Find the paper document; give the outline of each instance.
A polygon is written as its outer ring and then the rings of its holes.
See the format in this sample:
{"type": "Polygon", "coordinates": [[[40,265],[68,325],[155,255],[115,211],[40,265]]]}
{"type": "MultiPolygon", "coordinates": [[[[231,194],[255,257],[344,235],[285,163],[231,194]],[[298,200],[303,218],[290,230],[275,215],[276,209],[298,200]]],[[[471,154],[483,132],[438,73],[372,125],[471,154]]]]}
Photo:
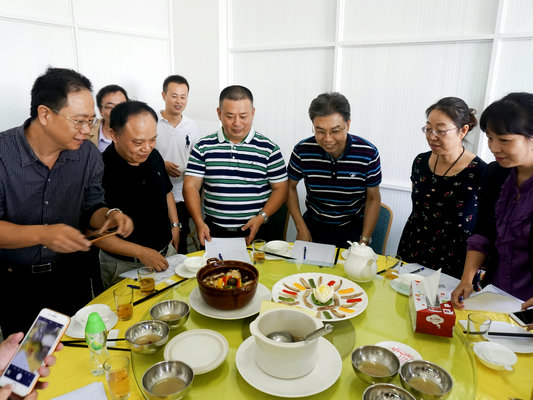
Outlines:
{"type": "Polygon", "coordinates": [[[507,293],[493,285],[488,285],[480,291],[472,293],[470,297],[464,300],[465,309],[469,310],[508,313],[519,311],[523,302],[515,297],[507,293]]]}
{"type": "Polygon", "coordinates": [[[214,257],[225,260],[235,260],[249,263],[251,262],[251,258],[247,250],[246,242],[244,237],[236,238],[216,238],[212,237],[211,241],[205,241],[205,250],[208,258],[212,258],[214,257]]]}
{"type": "MultiPolygon", "coordinates": [[[[176,254],[166,258],[169,265],[168,269],[164,271],[160,271],[156,272],[155,283],[156,285],[166,280],[176,274],[175,269],[178,265],[182,263],[187,257],[187,256],[180,254],[176,254]]],[[[138,279],[137,269],[133,269],[125,272],[119,275],[120,277],[133,279],[134,280],[138,279]]],[[[139,268],[143,267],[140,264],[139,268]]]]}
{"type": "Polygon", "coordinates": [[[108,399],[102,382],[95,382],[76,390],[60,396],[51,400],[106,400],[108,399]]]}
{"type": "Polygon", "coordinates": [[[295,260],[289,260],[292,262],[318,266],[333,267],[334,263],[336,247],[333,245],[310,242],[295,240],[291,253],[291,257],[295,258],[295,260]]]}

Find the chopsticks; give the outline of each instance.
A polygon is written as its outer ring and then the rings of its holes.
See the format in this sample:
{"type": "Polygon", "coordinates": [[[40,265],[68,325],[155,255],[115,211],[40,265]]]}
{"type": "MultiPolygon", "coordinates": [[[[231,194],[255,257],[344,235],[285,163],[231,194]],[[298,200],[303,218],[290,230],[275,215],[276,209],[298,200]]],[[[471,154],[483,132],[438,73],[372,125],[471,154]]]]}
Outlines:
{"type": "MultiPolygon", "coordinates": [[[[64,343],[63,341],[64,345],[64,346],[69,347],[85,348],[89,347],[87,345],[72,343],[64,343]]],[[[126,351],[130,352],[132,350],[125,348],[111,347],[107,347],[108,350],[126,351]]]]}
{"type": "Polygon", "coordinates": [[[104,238],[117,234],[117,231],[118,227],[114,227],[107,230],[107,231],[101,234],[94,235],[87,237],[88,240],[92,243],[93,243],[104,238]]]}
{"type": "MultiPolygon", "coordinates": [[[[86,343],[86,340],[82,339],[78,340],[68,340],[62,341],[60,342],[66,345],[72,343],[86,343]]],[[[107,342],[122,341],[127,340],[124,338],[120,338],[112,339],[108,338],[107,342]]]]}
{"type": "Polygon", "coordinates": [[[138,300],[133,303],[133,306],[140,304],[170,289],[181,284],[182,283],[188,280],[188,278],[185,278],[153,293],[145,297],[138,300]]]}
{"type": "MultiPolygon", "coordinates": [[[[488,335],[493,336],[497,336],[516,337],[529,338],[533,338],[533,334],[528,333],[510,332],[502,332],[490,331],[489,330],[488,335]]],[[[479,335],[481,335],[485,333],[478,332],[474,332],[470,334],[479,335]]],[[[465,334],[469,333],[465,330],[463,330],[463,333],[465,334]]]]}

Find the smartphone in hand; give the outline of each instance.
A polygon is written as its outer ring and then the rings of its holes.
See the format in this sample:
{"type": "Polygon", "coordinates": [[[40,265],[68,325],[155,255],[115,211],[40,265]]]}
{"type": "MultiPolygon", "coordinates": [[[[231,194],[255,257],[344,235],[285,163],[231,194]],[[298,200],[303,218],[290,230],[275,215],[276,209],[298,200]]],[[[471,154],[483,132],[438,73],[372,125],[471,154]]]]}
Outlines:
{"type": "Polygon", "coordinates": [[[4,386],[10,383],[13,387],[13,393],[23,397],[27,395],[31,392],[38,380],[39,376],[38,370],[44,363],[45,357],[53,353],[57,345],[67,328],[70,322],[70,318],[65,315],[49,309],[43,308],[40,312],[21,343],[17,351],[0,378],[0,386],[4,386]]]}
{"type": "Polygon", "coordinates": [[[525,310],[512,313],[508,315],[521,326],[526,326],[533,323],[533,308],[525,310]]]}

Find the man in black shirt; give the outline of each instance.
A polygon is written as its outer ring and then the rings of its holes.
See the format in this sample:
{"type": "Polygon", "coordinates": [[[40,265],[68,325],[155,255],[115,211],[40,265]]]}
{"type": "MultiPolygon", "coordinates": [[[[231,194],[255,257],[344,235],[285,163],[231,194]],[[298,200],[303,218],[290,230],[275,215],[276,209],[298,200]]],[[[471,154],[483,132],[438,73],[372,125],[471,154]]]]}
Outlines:
{"type": "Polygon", "coordinates": [[[113,143],[103,152],[104,170],[102,184],[105,190],[105,198],[132,218],[136,229],[126,240],[117,236],[101,239],[95,244],[101,249],[100,256],[102,279],[106,288],[121,280],[119,275],[128,270],[137,269],[143,266],[151,266],[158,270],[168,269],[168,263],[165,258],[170,242],[176,249],[179,242],[179,232],[180,228],[170,180],[166,172],[164,162],[160,154],[155,148],[157,132],[157,115],[147,104],[136,101],[128,101],[118,105],[112,110],[110,124],[113,143]]]}

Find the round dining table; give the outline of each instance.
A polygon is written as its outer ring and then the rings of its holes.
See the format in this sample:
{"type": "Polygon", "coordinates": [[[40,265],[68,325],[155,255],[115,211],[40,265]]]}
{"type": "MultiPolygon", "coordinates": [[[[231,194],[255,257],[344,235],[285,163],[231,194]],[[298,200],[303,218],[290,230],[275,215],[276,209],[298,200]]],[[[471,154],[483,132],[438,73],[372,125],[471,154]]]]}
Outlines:
{"type": "MultiPolygon", "coordinates": [[[[358,346],[389,342],[399,343],[417,351],[421,358],[439,365],[450,373],[454,382],[453,390],[448,398],[463,400],[473,399],[482,400],[515,398],[525,400],[530,399],[533,386],[533,354],[518,354],[518,360],[512,371],[494,371],[479,362],[467,342],[459,321],[467,318],[468,310],[456,310],[456,325],[451,338],[418,333],[414,332],[409,310],[409,297],[394,290],[381,273],[368,283],[357,283],[368,295],[368,304],[365,310],[354,317],[331,322],[334,326],[333,331],[324,336],[338,352],[342,361],[338,378],[329,376],[332,372],[317,363],[315,374],[329,381],[321,388],[320,378],[310,386],[301,378],[294,379],[290,387],[301,388],[285,393],[286,381],[281,385],[265,385],[261,376],[255,376],[250,384],[250,371],[246,371],[247,380],[238,368],[236,357],[243,357],[244,346],[249,352],[254,340],[250,338],[249,324],[257,315],[229,319],[207,316],[205,310],[198,311],[191,307],[189,318],[183,326],[171,332],[169,339],[188,330],[197,329],[207,329],[217,331],[225,337],[229,346],[228,354],[223,362],[212,371],[195,376],[186,398],[195,399],[267,399],[290,397],[321,399],[343,398],[360,399],[368,385],[356,376],[352,368],[351,354],[358,346]],[[307,395],[309,389],[318,393],[307,395]]],[[[51,383],[48,388],[40,392],[39,399],[51,399],[95,382],[103,382],[107,393],[108,389],[103,375],[95,376],[90,374],[89,349],[81,347],[66,347],[56,354],[58,360],[47,380],[51,383]]],[[[321,267],[297,263],[286,260],[268,260],[256,266],[259,272],[259,283],[270,291],[276,282],[290,275],[306,273],[337,275],[347,280],[341,258],[334,267],[321,267]]],[[[133,317],[127,321],[119,321],[114,328],[119,330],[119,337],[123,337],[127,328],[137,322],[150,319],[149,308],[162,300],[178,299],[188,303],[191,295],[197,287],[196,277],[185,280],[176,286],[134,306],[133,317]]],[[[142,375],[152,365],[164,359],[164,349],[152,355],[146,355],[110,349],[111,355],[131,355],[131,400],[145,399],[140,388],[142,375]]],[[[114,310],[113,290],[117,287],[136,283],[129,279],[124,279],[95,298],[90,304],[107,304],[114,310]]],[[[511,319],[506,314],[490,313],[491,318],[511,323],[511,319]]],[[[378,256],[378,271],[385,269],[385,257],[378,256]]],[[[159,290],[171,284],[168,280],[156,286],[159,290]]],[[[400,379],[397,375],[391,383],[401,387],[400,379]]],[[[127,348],[125,342],[117,341],[115,347],[127,348]]],[[[241,361],[241,369],[255,367],[241,361]]],[[[135,289],[134,300],[142,299],[135,289]]],[[[184,279],[176,275],[170,280],[177,281],[184,279]]],[[[196,252],[188,256],[198,256],[203,252],[196,252]]],[[[66,335],[63,340],[71,339],[66,335]]],[[[254,363],[251,355],[249,362],[254,363]]]]}

